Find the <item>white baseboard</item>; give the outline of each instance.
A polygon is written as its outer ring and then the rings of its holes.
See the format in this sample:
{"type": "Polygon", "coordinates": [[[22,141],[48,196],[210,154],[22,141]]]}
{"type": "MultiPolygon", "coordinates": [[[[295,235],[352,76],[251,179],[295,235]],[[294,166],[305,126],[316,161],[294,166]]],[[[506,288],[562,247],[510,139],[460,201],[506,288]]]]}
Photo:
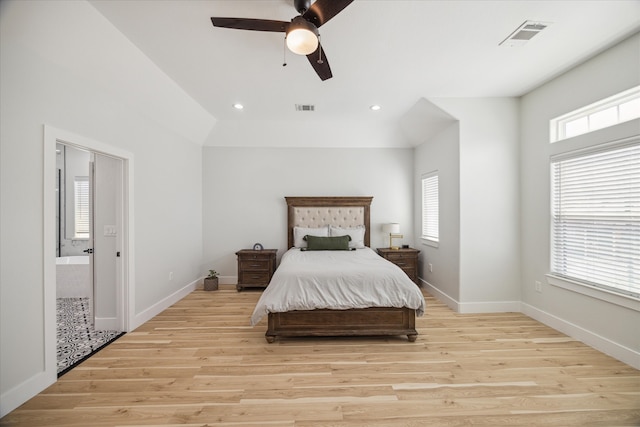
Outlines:
{"type": "Polygon", "coordinates": [[[637,369],[640,369],[640,353],[634,350],[619,344],[570,322],[525,303],[521,303],[522,313],[538,321],[563,333],[588,345],[637,369]]]}
{"type": "Polygon", "coordinates": [[[94,329],[98,331],[107,331],[120,330],[118,319],[116,317],[104,318],[100,318],[96,317],[94,321],[94,329]]]}
{"type": "Polygon", "coordinates": [[[202,279],[197,279],[148,308],[134,316],[133,324],[129,330],[133,330],[151,319],[195,290],[199,282],[202,283],[202,279]]]}
{"type": "Polygon", "coordinates": [[[459,302],[452,298],[447,294],[438,289],[428,282],[422,279],[418,279],[421,281],[423,287],[425,287],[430,294],[440,301],[446,304],[450,308],[456,312],[459,312],[459,302]]]}
{"type": "MultiPolygon", "coordinates": [[[[236,285],[237,283],[237,276],[218,276],[219,279],[218,283],[221,285],[236,285]]],[[[204,280],[205,276],[202,277],[196,281],[197,283],[196,288],[199,289],[203,289],[204,287],[204,280]]]]}
{"type": "Polygon", "coordinates": [[[235,285],[238,283],[238,279],[237,276],[220,276],[219,283],[222,284],[230,284],[235,285]]]}
{"type": "Polygon", "coordinates": [[[456,300],[424,280],[420,279],[424,287],[426,287],[429,293],[439,300],[443,302],[453,310],[459,313],[487,313],[510,312],[521,312],[521,305],[520,301],[499,301],[467,302],[460,302],[456,300]]]}
{"type": "Polygon", "coordinates": [[[521,305],[520,301],[488,301],[486,302],[459,303],[459,313],[495,313],[514,312],[521,313],[521,305]]]}
{"type": "Polygon", "coordinates": [[[0,396],[0,418],[3,417],[10,412],[57,381],[57,374],[51,375],[44,372],[40,372],[18,385],[7,391],[0,396]]]}

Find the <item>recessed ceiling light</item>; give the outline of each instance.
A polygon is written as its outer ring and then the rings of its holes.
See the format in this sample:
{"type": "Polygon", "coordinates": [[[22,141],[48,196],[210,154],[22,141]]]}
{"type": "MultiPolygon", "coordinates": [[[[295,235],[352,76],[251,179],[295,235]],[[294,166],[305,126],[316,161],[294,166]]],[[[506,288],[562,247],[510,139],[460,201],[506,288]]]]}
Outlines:
{"type": "Polygon", "coordinates": [[[244,107],[243,105],[239,103],[235,103],[234,105],[233,103],[233,107],[238,110],[242,110],[244,107]]]}
{"type": "Polygon", "coordinates": [[[377,111],[381,109],[381,106],[376,104],[370,106],[370,109],[374,111],[377,111]]]}

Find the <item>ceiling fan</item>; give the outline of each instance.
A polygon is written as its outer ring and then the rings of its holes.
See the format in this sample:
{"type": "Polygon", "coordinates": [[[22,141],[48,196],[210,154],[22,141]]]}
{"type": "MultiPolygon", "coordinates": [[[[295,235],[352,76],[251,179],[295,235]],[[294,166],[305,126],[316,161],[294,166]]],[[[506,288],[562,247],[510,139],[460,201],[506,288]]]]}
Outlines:
{"type": "Polygon", "coordinates": [[[349,5],[354,0],[318,0],[311,4],[311,0],[293,0],[294,6],[300,15],[293,18],[290,22],[273,20],[243,18],[211,17],[212,24],[217,27],[257,31],[278,32],[284,32],[287,47],[293,52],[300,55],[306,55],[309,61],[321,80],[326,80],[332,77],[332,73],[323,49],[319,41],[319,35],[318,28],[327,22],[349,5]]]}

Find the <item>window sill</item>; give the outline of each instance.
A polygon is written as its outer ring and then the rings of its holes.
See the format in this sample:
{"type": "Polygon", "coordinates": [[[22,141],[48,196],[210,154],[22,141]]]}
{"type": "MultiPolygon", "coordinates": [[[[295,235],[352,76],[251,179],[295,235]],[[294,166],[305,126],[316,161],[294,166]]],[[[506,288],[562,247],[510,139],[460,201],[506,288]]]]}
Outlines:
{"type": "Polygon", "coordinates": [[[421,238],[422,242],[423,245],[432,247],[437,248],[439,247],[439,242],[437,241],[432,240],[423,238],[421,238]]]}
{"type": "Polygon", "coordinates": [[[640,300],[630,296],[616,293],[592,286],[578,281],[574,281],[551,274],[547,274],[547,283],[553,286],[592,297],[598,299],[640,312],[640,300]]]}

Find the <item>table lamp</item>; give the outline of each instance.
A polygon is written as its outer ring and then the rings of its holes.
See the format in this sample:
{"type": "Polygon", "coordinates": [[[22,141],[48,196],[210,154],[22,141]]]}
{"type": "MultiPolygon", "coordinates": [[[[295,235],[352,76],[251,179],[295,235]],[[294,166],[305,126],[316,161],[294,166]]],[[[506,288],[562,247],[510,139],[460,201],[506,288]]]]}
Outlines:
{"type": "Polygon", "coordinates": [[[393,238],[403,238],[403,234],[399,234],[400,230],[400,225],[397,223],[389,223],[387,224],[383,224],[382,228],[384,233],[389,233],[389,248],[394,250],[398,250],[400,248],[397,246],[393,246],[392,241],[393,238]]]}

